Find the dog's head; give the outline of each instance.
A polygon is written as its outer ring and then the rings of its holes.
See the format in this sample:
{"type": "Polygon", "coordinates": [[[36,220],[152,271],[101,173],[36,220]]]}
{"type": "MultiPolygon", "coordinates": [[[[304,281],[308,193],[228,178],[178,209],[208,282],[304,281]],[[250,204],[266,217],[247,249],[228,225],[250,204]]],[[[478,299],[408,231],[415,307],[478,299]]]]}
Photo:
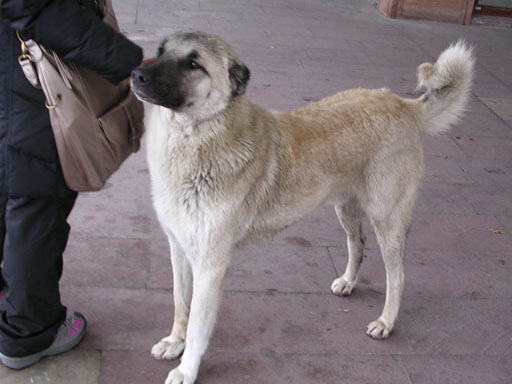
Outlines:
{"type": "Polygon", "coordinates": [[[250,75],[249,69],[245,66],[231,47],[221,39],[202,32],[180,32],[167,37],[160,45],[155,61],[137,68],[132,72],[131,83],[132,89],[136,96],[142,101],[168,108],[176,112],[186,114],[192,118],[199,117],[206,118],[212,116],[226,108],[232,98],[242,95],[245,91],[250,75]]]}

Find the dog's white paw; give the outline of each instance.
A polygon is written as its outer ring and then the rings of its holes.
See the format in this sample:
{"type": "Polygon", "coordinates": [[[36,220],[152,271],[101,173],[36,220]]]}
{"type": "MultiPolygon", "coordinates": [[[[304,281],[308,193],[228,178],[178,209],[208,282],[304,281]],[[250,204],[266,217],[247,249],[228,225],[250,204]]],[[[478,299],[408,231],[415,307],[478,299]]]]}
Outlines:
{"type": "Polygon", "coordinates": [[[367,328],[367,335],[373,338],[374,339],[383,339],[387,338],[392,330],[393,327],[386,324],[386,322],[379,318],[379,319],[370,323],[367,328]]]}
{"type": "Polygon", "coordinates": [[[331,286],[331,291],[336,295],[343,296],[347,296],[351,295],[353,289],[356,283],[356,281],[349,281],[343,276],[334,280],[331,286]]]}
{"type": "Polygon", "coordinates": [[[181,341],[175,342],[177,341],[171,341],[170,338],[166,337],[153,346],[151,350],[151,354],[155,359],[160,360],[173,360],[181,356],[184,350],[185,346],[185,342],[181,341]]]}
{"type": "Polygon", "coordinates": [[[169,374],[165,382],[165,384],[194,384],[195,380],[195,378],[189,377],[182,373],[178,365],[178,367],[172,370],[169,374]]]}

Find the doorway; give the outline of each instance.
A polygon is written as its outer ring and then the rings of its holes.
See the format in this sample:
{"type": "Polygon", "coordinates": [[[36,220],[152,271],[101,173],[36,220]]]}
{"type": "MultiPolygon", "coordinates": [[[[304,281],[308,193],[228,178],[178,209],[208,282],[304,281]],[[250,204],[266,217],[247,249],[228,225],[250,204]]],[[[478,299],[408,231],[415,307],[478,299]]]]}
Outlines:
{"type": "Polygon", "coordinates": [[[485,15],[507,17],[512,17],[512,0],[476,0],[474,10],[474,15],[485,15]]]}

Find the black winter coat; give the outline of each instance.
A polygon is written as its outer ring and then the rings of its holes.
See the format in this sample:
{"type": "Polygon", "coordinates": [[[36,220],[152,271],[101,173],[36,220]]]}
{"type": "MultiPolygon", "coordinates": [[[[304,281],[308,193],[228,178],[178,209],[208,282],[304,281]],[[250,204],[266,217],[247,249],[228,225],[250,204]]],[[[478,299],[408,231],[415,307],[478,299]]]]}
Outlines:
{"type": "Polygon", "coordinates": [[[10,198],[22,197],[63,196],[70,192],[64,184],[47,110],[44,105],[45,100],[42,91],[31,86],[24,76],[17,61],[20,51],[20,44],[15,34],[15,29],[19,30],[24,39],[32,39],[59,54],[62,58],[72,60],[95,71],[111,82],[116,83],[128,77],[130,73],[142,60],[142,49],[137,46],[102,22],[95,13],[94,0],[0,0],[0,195],[10,198]]]}

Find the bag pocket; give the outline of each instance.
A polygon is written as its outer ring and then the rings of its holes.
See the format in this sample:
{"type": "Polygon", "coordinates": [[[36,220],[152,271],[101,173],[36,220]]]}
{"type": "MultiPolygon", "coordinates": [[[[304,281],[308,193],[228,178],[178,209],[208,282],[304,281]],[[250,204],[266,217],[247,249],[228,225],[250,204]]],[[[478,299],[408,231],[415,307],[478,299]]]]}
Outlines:
{"type": "Polygon", "coordinates": [[[137,152],[140,147],[140,141],[144,131],[143,118],[144,112],[142,103],[129,91],[124,100],[102,116],[98,118],[100,128],[104,137],[102,140],[102,151],[105,170],[108,173],[113,173],[131,153],[137,152]]]}
{"type": "Polygon", "coordinates": [[[140,146],[140,139],[144,131],[143,118],[144,113],[142,103],[136,99],[137,98],[130,91],[128,95],[124,100],[109,111],[99,118],[99,121],[105,136],[113,145],[122,145],[131,144],[132,148],[132,152],[136,152],[140,146]]]}

